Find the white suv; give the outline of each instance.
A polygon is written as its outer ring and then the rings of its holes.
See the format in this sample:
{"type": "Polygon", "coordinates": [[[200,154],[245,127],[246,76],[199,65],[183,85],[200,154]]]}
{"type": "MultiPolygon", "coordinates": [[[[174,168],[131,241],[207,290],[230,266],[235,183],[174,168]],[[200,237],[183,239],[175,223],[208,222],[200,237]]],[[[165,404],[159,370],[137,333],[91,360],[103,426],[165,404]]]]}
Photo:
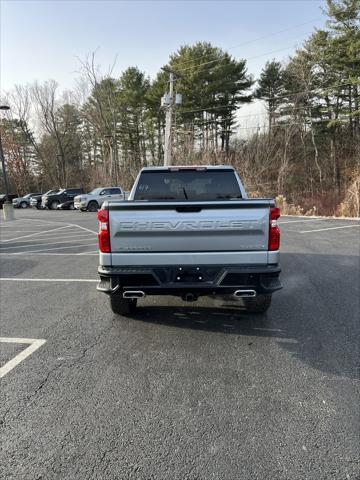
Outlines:
{"type": "Polygon", "coordinates": [[[123,191],[120,187],[102,187],[92,190],[90,193],[76,196],[74,199],[74,205],[75,209],[82,211],[97,211],[105,200],[115,199],[118,200],[125,200],[125,195],[123,191]]]}

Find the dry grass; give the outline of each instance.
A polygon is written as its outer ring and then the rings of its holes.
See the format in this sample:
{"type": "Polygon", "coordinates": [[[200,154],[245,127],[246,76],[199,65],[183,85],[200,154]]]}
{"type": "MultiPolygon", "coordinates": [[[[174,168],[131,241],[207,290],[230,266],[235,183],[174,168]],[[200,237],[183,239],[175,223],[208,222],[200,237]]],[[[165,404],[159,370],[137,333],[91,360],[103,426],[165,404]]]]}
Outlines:
{"type": "Polygon", "coordinates": [[[354,217],[360,217],[360,173],[353,177],[354,178],[346,192],[344,200],[338,205],[336,212],[337,216],[354,217]]]}

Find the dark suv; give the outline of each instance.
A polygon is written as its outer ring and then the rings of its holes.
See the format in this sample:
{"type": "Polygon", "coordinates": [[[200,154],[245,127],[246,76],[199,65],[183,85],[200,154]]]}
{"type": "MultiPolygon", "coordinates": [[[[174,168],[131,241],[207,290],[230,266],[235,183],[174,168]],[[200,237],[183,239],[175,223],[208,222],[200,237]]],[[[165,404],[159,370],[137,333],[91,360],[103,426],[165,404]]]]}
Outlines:
{"type": "Polygon", "coordinates": [[[55,209],[61,204],[73,200],[75,196],[85,193],[82,188],[66,188],[61,190],[54,194],[47,195],[43,198],[44,208],[55,209]]]}
{"type": "Polygon", "coordinates": [[[12,200],[18,197],[18,195],[16,194],[9,194],[8,196],[5,194],[0,194],[0,209],[2,209],[4,204],[6,200],[6,197],[8,197],[8,201],[12,203],[12,200]]]}

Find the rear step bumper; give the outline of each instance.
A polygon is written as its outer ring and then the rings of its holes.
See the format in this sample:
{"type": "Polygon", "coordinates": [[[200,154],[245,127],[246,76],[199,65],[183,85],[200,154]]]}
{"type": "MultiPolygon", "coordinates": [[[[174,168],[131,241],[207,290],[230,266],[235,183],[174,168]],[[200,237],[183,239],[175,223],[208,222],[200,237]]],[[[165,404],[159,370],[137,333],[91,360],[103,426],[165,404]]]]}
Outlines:
{"type": "Polygon", "coordinates": [[[165,295],[184,296],[190,292],[196,296],[207,295],[221,295],[233,294],[239,290],[238,296],[242,296],[240,291],[254,291],[258,294],[263,293],[271,293],[282,288],[279,276],[281,270],[278,265],[245,265],[237,266],[231,265],[225,266],[201,265],[197,266],[181,265],[161,266],[141,267],[124,266],[120,267],[101,266],[97,269],[101,279],[96,290],[109,294],[139,291],[147,295],[165,295]]]}

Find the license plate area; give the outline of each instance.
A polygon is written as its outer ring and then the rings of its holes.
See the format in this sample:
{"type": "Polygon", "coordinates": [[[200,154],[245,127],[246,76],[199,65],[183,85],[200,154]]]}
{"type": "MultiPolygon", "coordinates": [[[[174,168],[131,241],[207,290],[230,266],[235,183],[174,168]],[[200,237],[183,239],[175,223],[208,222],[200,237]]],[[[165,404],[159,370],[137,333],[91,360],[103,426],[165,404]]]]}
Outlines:
{"type": "Polygon", "coordinates": [[[175,277],[173,281],[176,283],[199,283],[204,282],[205,278],[205,276],[200,267],[178,267],[177,271],[175,273],[175,277]]]}

